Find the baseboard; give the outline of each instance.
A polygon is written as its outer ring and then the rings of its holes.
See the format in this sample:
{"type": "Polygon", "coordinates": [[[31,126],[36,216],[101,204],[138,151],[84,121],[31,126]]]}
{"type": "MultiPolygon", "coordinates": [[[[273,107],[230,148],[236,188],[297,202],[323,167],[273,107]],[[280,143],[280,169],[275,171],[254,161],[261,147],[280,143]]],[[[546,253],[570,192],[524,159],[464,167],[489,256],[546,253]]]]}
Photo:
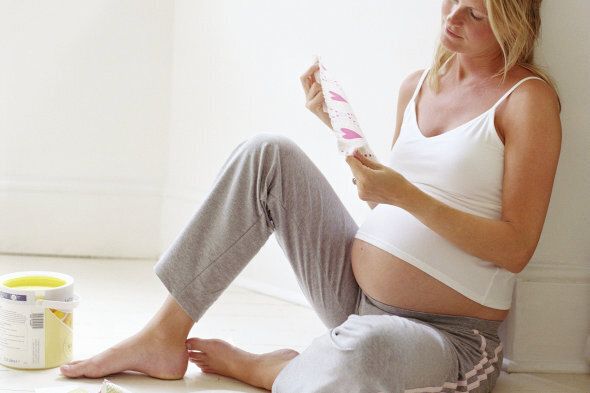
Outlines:
{"type": "Polygon", "coordinates": [[[513,361],[508,359],[504,359],[502,370],[511,373],[516,373],[520,372],[525,373],[556,373],[579,374],[590,374],[590,365],[579,362],[541,361],[513,361]]]}
{"type": "Polygon", "coordinates": [[[502,368],[508,372],[568,373],[590,373],[590,363],[587,358],[586,347],[590,331],[590,267],[576,265],[537,263],[533,262],[517,276],[511,310],[506,320],[501,324],[499,335],[505,347],[504,352],[505,364],[502,368]]]}
{"type": "Polygon", "coordinates": [[[124,258],[157,258],[160,252],[160,217],[162,198],[159,184],[142,181],[105,181],[62,178],[46,179],[3,179],[0,183],[0,195],[2,202],[0,209],[0,253],[63,256],[82,256],[124,258]]]}
{"type": "Polygon", "coordinates": [[[584,266],[575,264],[559,263],[540,262],[532,261],[517,277],[522,281],[551,282],[582,283],[590,283],[590,266],[584,266]]]}

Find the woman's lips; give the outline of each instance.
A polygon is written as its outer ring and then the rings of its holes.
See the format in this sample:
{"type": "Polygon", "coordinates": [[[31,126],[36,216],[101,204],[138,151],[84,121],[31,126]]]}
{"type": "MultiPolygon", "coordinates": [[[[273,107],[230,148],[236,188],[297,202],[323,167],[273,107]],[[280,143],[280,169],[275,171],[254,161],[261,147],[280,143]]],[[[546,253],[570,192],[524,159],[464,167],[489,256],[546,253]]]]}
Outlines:
{"type": "Polygon", "coordinates": [[[453,33],[447,26],[446,31],[450,36],[457,38],[462,38],[462,37],[454,33],[453,33]]]}

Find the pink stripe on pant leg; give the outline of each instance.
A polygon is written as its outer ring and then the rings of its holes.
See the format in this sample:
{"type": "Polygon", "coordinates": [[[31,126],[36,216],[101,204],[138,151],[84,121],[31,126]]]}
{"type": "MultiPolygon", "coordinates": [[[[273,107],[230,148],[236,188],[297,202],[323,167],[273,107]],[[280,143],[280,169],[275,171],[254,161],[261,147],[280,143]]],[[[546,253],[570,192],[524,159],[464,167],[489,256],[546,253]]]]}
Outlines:
{"type": "Polygon", "coordinates": [[[480,386],[481,382],[487,379],[489,374],[493,373],[495,370],[493,364],[499,360],[498,355],[503,347],[502,342],[494,351],[494,357],[490,360],[484,351],[486,344],[486,338],[480,335],[478,330],[473,329],[473,332],[480,337],[482,342],[479,350],[482,352],[482,358],[474,367],[474,368],[465,374],[465,378],[455,382],[446,382],[442,385],[437,387],[428,387],[416,388],[404,390],[404,393],[435,393],[440,392],[444,389],[455,389],[456,393],[466,392],[464,390],[460,391],[456,389],[461,386],[466,386],[467,388],[466,393],[480,386]],[[476,378],[478,379],[467,386],[467,379],[477,374],[478,371],[483,369],[483,366],[490,361],[491,365],[483,370],[483,373],[476,378]]]}

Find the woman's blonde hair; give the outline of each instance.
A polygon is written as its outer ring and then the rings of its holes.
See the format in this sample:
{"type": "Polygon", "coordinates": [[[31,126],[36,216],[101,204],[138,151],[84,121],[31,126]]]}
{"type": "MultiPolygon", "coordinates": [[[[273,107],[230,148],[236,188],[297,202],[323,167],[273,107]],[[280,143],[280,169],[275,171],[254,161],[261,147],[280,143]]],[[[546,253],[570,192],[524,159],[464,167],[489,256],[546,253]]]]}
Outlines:
{"type": "MultiPolygon", "coordinates": [[[[550,75],[534,62],[534,51],[537,39],[540,33],[541,20],[540,13],[541,0],[483,0],[488,16],[492,31],[502,50],[504,61],[504,68],[492,77],[502,76],[501,84],[505,81],[508,72],[514,65],[519,65],[529,70],[545,81],[557,92],[557,87],[550,75]]],[[[445,48],[439,40],[431,68],[427,78],[427,83],[436,94],[439,90],[439,75],[444,66],[456,55],[445,48]]],[[[561,101],[559,107],[561,111],[561,101]]]]}

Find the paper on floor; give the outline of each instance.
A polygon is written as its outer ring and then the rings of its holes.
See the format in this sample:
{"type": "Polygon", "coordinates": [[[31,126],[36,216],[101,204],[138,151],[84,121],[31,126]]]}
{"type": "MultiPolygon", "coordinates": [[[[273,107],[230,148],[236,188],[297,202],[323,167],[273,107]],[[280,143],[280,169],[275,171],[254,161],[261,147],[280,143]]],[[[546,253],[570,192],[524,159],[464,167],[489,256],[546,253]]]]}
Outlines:
{"type": "Polygon", "coordinates": [[[331,121],[332,127],[337,139],[337,146],[340,153],[346,155],[352,155],[355,149],[362,154],[374,161],[378,161],[378,159],[369,146],[361,130],[358,122],[339,82],[330,76],[325,66],[321,61],[320,57],[316,55],[316,60],[319,65],[319,70],[315,72],[314,76],[316,80],[321,86],[324,98],[323,111],[328,113],[331,121]]]}
{"type": "Polygon", "coordinates": [[[99,393],[131,393],[130,391],[119,386],[113,383],[106,379],[104,379],[103,384],[99,393]]]}

